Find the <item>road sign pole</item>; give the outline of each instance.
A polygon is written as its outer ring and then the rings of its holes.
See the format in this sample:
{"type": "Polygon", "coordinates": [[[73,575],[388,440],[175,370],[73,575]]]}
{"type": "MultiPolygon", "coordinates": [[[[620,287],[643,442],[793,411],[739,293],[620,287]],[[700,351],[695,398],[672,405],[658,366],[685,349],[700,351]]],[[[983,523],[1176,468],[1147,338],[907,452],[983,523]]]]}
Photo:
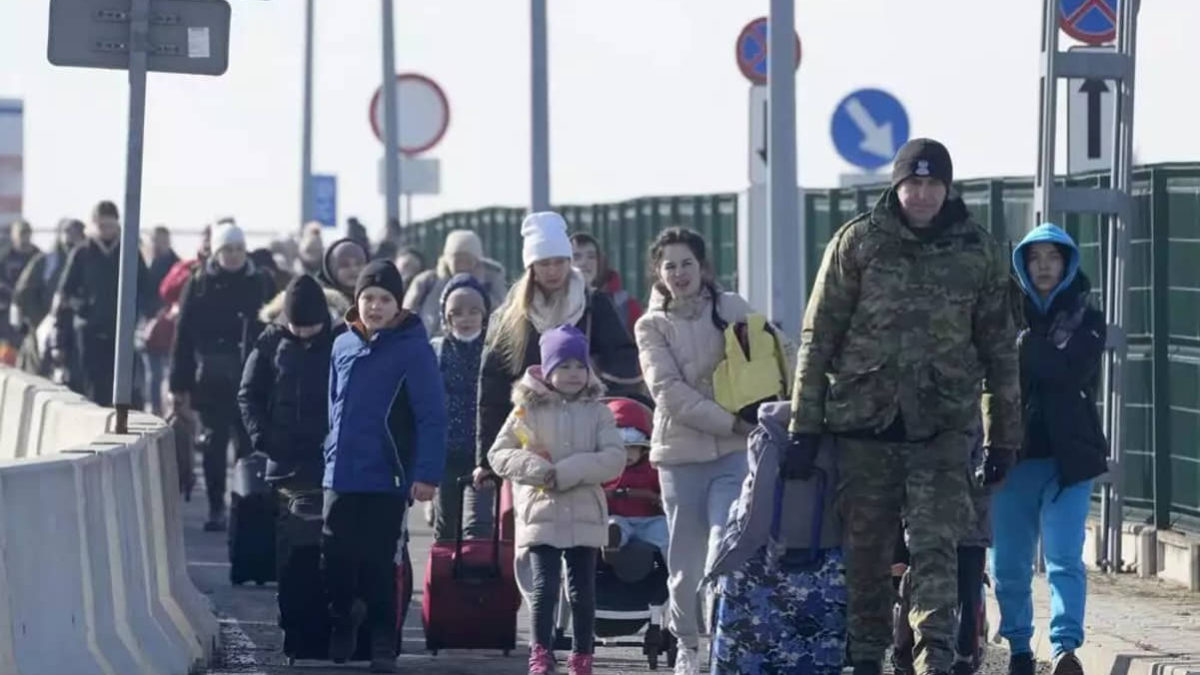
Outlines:
{"type": "Polygon", "coordinates": [[[547,15],[546,0],[531,0],[531,176],[532,190],[530,207],[532,211],[547,211],[550,206],[548,111],[547,42],[547,15]]]}
{"type": "Polygon", "coordinates": [[[114,360],[113,402],[117,412],[116,433],[127,433],[128,415],[132,402],[133,354],[133,336],[137,307],[140,212],[148,48],[150,0],[132,0],[130,16],[129,66],[129,111],[124,211],[125,218],[121,234],[118,290],[117,325],[114,360]]]}
{"type": "Polygon", "coordinates": [[[301,209],[300,228],[312,219],[313,207],[313,193],[311,164],[312,142],[312,87],[313,65],[313,22],[314,0],[306,0],[305,12],[305,43],[303,97],[301,191],[301,209]]]}
{"type": "Polygon", "coordinates": [[[383,86],[383,113],[386,195],[385,222],[399,221],[399,201],[398,188],[400,183],[398,150],[399,144],[398,104],[396,98],[396,82],[394,44],[394,19],[393,0],[382,0],[383,86]]]}
{"type": "Polygon", "coordinates": [[[786,334],[799,336],[804,305],[806,301],[806,253],[800,228],[797,191],[796,120],[794,9],[794,0],[771,0],[767,54],[769,123],[768,136],[768,189],[769,211],[768,238],[770,255],[768,316],[782,326],[786,334]]]}

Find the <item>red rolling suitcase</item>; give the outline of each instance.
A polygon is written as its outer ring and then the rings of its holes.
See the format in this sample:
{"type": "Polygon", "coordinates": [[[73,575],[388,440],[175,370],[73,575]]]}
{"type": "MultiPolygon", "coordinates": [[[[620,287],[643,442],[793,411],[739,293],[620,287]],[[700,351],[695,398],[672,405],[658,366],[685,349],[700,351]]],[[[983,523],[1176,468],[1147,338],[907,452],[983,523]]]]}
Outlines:
{"type": "MultiPolygon", "coordinates": [[[[495,517],[491,539],[463,540],[462,520],[457,524],[455,540],[436,543],[431,550],[426,572],[423,601],[423,620],[427,649],[434,654],[443,649],[499,649],[506,655],[516,647],[517,613],[522,601],[515,582],[513,562],[514,546],[512,540],[502,540],[500,534],[502,490],[498,480],[493,478],[496,482],[495,517]]],[[[463,490],[471,489],[471,477],[459,478],[460,514],[462,509],[463,490]]]]}

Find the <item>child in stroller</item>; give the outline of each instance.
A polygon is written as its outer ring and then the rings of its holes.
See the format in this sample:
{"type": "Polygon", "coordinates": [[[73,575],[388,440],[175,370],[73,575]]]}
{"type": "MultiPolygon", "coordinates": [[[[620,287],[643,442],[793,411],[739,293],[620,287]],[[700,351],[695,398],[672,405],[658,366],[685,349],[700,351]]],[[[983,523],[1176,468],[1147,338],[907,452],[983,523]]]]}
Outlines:
{"type": "MultiPolygon", "coordinates": [[[[606,400],[624,440],[627,456],[626,466],[621,476],[604,485],[609,513],[609,539],[597,567],[595,636],[601,644],[611,646],[641,646],[651,671],[657,669],[660,655],[665,655],[668,667],[674,667],[677,641],[663,625],[664,607],[668,599],[666,556],[668,536],[665,516],[662,510],[657,472],[648,459],[653,412],[644,404],[631,398],[612,398],[606,400]],[[635,643],[627,638],[642,638],[635,643]]],[[[560,636],[564,634],[567,612],[560,612],[560,636]]]]}

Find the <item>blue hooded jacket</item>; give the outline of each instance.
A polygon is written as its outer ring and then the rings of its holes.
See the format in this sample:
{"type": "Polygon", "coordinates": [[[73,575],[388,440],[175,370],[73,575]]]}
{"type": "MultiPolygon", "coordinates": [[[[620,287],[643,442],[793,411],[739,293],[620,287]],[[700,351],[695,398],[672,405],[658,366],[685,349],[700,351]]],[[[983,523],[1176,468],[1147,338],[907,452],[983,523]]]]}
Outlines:
{"type": "Polygon", "coordinates": [[[1047,223],[1032,230],[1013,251],[1013,268],[1025,295],[1025,328],[1018,337],[1025,430],[1021,457],[1028,459],[1052,458],[1057,464],[1059,484],[1064,487],[1098,476],[1107,470],[1107,445],[1094,400],[1106,338],[1106,326],[1103,314],[1089,305],[1090,282],[1080,269],[1079,252],[1071,237],[1055,225],[1047,223]],[[1062,281],[1043,299],[1030,280],[1025,257],[1027,248],[1038,242],[1054,243],[1067,253],[1062,281]]]}
{"type": "Polygon", "coordinates": [[[346,317],[347,330],[334,341],[329,382],[329,411],[330,431],[324,445],[325,467],[323,487],[338,492],[407,492],[413,483],[439,484],[444,470],[447,423],[442,377],[423,324],[418,316],[409,315],[397,326],[366,336],[359,322],[357,308],[351,308],[346,317]]]}
{"type": "Polygon", "coordinates": [[[1077,246],[1071,237],[1059,227],[1051,223],[1044,223],[1028,233],[1012,253],[1012,263],[1022,289],[1027,297],[1041,314],[1047,314],[1057,296],[1072,284],[1079,272],[1080,258],[1077,246]],[[1055,289],[1044,300],[1035,288],[1029,276],[1025,256],[1025,249],[1037,243],[1051,243],[1066,248],[1069,252],[1065,265],[1063,278],[1055,289]]]}

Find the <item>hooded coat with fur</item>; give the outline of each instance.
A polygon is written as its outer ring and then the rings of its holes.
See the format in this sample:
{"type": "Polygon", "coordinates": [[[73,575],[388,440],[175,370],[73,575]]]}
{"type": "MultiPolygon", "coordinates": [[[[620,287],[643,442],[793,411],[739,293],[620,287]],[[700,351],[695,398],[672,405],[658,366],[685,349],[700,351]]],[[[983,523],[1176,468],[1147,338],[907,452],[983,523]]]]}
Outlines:
{"type": "Polygon", "coordinates": [[[550,388],[542,378],[540,367],[535,366],[514,386],[512,399],[515,406],[487,456],[493,471],[513,483],[517,547],[547,545],[562,549],[579,546],[600,547],[606,543],[608,512],[602,484],[620,475],[625,465],[625,450],[611,411],[598,399],[605,393],[602,383],[593,376],[585,391],[576,400],[568,400],[550,388]],[[545,448],[551,457],[547,460],[522,446],[517,430],[522,423],[531,435],[530,443],[545,448]],[[555,472],[555,487],[542,489],[551,469],[555,472]]]}

